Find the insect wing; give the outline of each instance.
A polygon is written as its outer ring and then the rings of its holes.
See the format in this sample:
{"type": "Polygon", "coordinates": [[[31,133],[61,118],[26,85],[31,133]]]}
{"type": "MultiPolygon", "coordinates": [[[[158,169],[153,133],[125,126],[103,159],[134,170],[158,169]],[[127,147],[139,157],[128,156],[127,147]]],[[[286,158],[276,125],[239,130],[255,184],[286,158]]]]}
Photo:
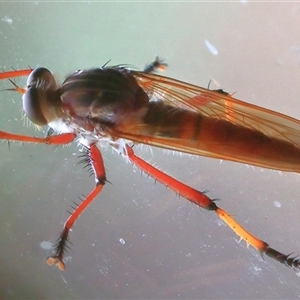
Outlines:
{"type": "Polygon", "coordinates": [[[208,117],[226,120],[240,126],[252,129],[257,130],[270,137],[286,141],[300,147],[300,121],[291,117],[254,105],[236,99],[225,93],[218,90],[210,90],[170,78],[154,74],[146,74],[142,72],[132,72],[141,87],[150,95],[160,100],[169,105],[194,111],[208,117]]]}

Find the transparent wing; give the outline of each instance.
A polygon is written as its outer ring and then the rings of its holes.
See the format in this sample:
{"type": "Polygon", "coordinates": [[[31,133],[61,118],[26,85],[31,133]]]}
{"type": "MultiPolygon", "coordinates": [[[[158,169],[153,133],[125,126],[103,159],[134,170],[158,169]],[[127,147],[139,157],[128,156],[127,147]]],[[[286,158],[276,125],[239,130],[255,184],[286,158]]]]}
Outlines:
{"type": "Polygon", "coordinates": [[[141,87],[154,99],[158,99],[171,106],[183,108],[201,113],[206,116],[226,120],[241,126],[257,130],[272,138],[275,138],[289,142],[300,147],[300,121],[280,113],[238,100],[220,90],[210,90],[183,82],[170,78],[153,74],[149,74],[141,72],[133,71],[132,74],[136,79],[141,87]]]}

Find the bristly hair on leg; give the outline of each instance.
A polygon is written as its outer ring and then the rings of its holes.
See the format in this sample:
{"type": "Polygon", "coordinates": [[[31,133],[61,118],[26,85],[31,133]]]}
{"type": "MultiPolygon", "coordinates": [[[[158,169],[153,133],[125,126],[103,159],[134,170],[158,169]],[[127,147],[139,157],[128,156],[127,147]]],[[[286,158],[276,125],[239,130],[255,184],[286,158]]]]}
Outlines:
{"type": "Polygon", "coordinates": [[[78,164],[83,164],[83,169],[87,169],[89,176],[91,176],[95,175],[94,170],[92,166],[92,159],[90,153],[90,151],[88,147],[83,147],[84,151],[83,154],[82,154],[77,157],[81,160],[78,161],[78,164]]]}

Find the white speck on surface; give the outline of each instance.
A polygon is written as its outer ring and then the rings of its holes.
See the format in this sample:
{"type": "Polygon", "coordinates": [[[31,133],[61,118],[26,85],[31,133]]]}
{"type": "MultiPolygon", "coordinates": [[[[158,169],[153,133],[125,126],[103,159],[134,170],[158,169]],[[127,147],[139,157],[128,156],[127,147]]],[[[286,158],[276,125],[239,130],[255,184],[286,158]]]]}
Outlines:
{"type": "Polygon", "coordinates": [[[10,17],[6,16],[4,16],[1,20],[5,22],[10,25],[12,25],[13,21],[10,17]]]}
{"type": "Polygon", "coordinates": [[[210,43],[206,38],[205,41],[204,40],[206,46],[210,52],[211,53],[216,56],[217,54],[218,56],[218,51],[216,47],[210,43]]]}
{"type": "Polygon", "coordinates": [[[281,206],[281,203],[278,201],[274,201],[274,205],[278,208],[282,207],[281,206]]]}
{"type": "Polygon", "coordinates": [[[63,274],[60,274],[62,279],[64,283],[68,283],[67,282],[63,276],[61,275],[63,274]]]}
{"type": "Polygon", "coordinates": [[[51,250],[52,248],[52,243],[47,241],[43,241],[40,243],[40,247],[44,250],[51,250]]]}
{"type": "Polygon", "coordinates": [[[125,244],[125,240],[121,238],[120,237],[119,241],[123,246],[125,244]]]}

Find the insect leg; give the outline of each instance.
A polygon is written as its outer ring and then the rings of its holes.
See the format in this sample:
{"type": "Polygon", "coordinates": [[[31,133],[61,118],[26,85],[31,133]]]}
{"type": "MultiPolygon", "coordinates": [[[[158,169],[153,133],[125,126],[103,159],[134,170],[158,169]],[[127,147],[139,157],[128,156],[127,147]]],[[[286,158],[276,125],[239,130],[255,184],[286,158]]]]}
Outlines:
{"type": "Polygon", "coordinates": [[[89,149],[87,155],[87,160],[90,165],[95,176],[95,180],[96,184],[93,190],[75,209],[71,214],[65,223],[63,229],[57,242],[54,248],[54,252],[53,256],[48,257],[47,262],[50,265],[56,264],[60,270],[64,270],[65,266],[64,261],[63,263],[64,254],[69,247],[67,243],[69,242],[68,234],[70,230],[80,215],[85,209],[95,198],[99,194],[103,187],[106,181],[105,169],[102,156],[99,150],[95,144],[92,144],[89,149]]]}
{"type": "Polygon", "coordinates": [[[23,70],[16,70],[4,72],[0,73],[0,79],[3,79],[15,77],[19,77],[29,75],[32,71],[32,69],[25,69],[23,70]]]}
{"type": "Polygon", "coordinates": [[[65,144],[71,143],[76,137],[76,134],[72,133],[65,133],[57,135],[50,136],[44,137],[46,138],[35,137],[23,135],[9,133],[2,131],[0,131],[0,139],[13,140],[13,141],[28,142],[38,143],[54,145],[65,144]]]}
{"type": "Polygon", "coordinates": [[[215,202],[203,193],[184,184],[152,166],[135,155],[132,148],[127,145],[126,148],[129,159],[142,170],[163,184],[172,189],[188,200],[203,208],[211,211],[215,211],[219,218],[223,221],[239,236],[258,251],[286,265],[295,269],[300,267],[300,259],[283,254],[272,248],[265,242],[252,235],[244,228],[229,214],[224,210],[218,207],[215,202]]]}

